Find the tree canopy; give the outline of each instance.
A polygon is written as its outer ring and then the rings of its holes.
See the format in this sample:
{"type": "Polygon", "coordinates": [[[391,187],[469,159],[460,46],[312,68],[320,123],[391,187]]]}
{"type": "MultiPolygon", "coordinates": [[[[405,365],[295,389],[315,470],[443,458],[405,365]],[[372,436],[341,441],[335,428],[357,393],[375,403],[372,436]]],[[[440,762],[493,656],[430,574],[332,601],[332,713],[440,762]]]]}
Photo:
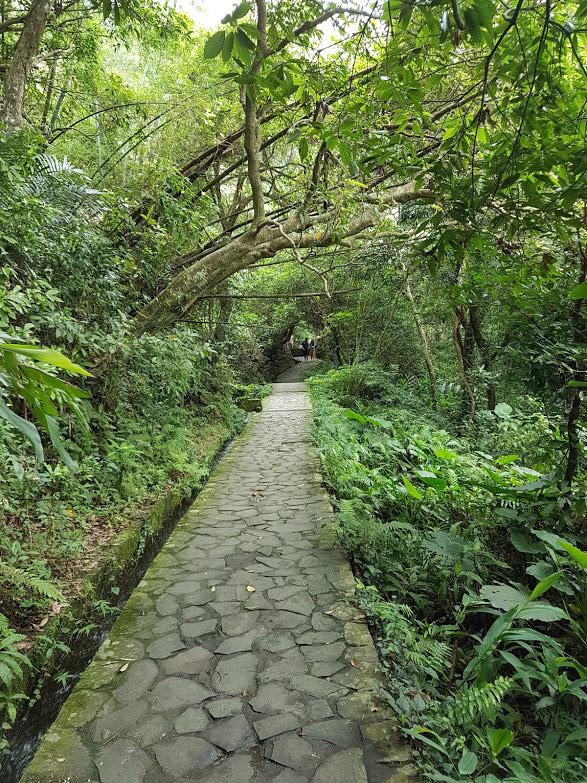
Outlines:
{"type": "Polygon", "coordinates": [[[242,398],[266,393],[265,384],[292,360],[288,347],[314,337],[325,374],[313,386],[316,444],[339,511],[341,535],[362,579],[363,599],[380,631],[383,658],[411,698],[389,691],[407,736],[425,746],[419,768],[433,780],[578,781],[586,763],[577,721],[584,704],[586,427],[587,347],[587,1],[557,0],[369,0],[341,5],[321,0],[242,0],[211,29],[166,3],[147,0],[3,0],[0,12],[0,280],[0,458],[6,469],[0,479],[0,587],[8,597],[0,609],[0,678],[8,694],[0,706],[11,723],[23,698],[17,674],[27,663],[11,654],[38,631],[43,618],[83,592],[78,576],[100,560],[131,517],[136,519],[175,482],[192,492],[220,444],[243,424],[242,398]],[[503,610],[511,621],[535,620],[522,649],[484,645],[492,618],[503,610]],[[552,639],[521,598],[551,577],[554,586],[552,639]],[[405,647],[394,647],[394,628],[406,635],[405,647]],[[531,754],[551,759],[537,769],[531,754]]]}

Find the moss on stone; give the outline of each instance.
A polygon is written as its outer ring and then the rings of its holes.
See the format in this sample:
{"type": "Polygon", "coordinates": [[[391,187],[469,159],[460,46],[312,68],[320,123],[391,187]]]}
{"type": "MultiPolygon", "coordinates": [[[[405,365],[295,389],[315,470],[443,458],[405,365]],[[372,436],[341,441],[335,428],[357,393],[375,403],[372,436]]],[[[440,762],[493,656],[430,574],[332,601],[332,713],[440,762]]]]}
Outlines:
{"type": "Polygon", "coordinates": [[[21,783],[76,783],[98,783],[98,774],[89,751],[82,742],[79,736],[75,730],[61,728],[57,731],[50,730],[46,735],[37,753],[21,779],[21,783]]]}

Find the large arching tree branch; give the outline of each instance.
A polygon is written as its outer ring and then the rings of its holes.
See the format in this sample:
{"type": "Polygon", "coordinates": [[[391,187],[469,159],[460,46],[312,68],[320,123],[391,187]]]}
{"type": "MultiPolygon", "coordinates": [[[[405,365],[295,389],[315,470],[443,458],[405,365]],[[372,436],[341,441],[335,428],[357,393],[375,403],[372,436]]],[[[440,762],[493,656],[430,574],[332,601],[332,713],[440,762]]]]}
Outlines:
{"type": "MultiPolygon", "coordinates": [[[[200,298],[212,288],[238,272],[264,259],[271,258],[281,250],[290,249],[294,245],[300,249],[333,246],[356,236],[379,223],[378,209],[369,206],[361,207],[357,204],[357,214],[347,225],[341,224],[341,215],[336,208],[322,213],[308,216],[293,215],[279,222],[267,222],[246,232],[200,258],[197,250],[178,259],[177,265],[184,267],[157,296],[135,316],[134,329],[136,334],[168,327],[188,313],[200,298]]],[[[385,193],[381,199],[369,198],[373,206],[386,210],[389,206],[412,201],[434,199],[434,193],[427,189],[417,189],[412,182],[385,193]]]]}

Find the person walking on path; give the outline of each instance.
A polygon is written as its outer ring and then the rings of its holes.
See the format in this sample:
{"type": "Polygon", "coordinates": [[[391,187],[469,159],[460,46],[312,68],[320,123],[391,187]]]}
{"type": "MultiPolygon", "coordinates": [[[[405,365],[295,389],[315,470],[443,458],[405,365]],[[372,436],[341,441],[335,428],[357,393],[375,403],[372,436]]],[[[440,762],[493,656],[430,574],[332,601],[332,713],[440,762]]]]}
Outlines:
{"type": "Polygon", "coordinates": [[[310,342],[308,337],[305,337],[302,346],[304,358],[304,361],[308,361],[308,360],[310,353],[310,342]]]}
{"type": "Polygon", "coordinates": [[[312,338],[310,342],[310,360],[315,360],[316,358],[316,344],[314,339],[312,338]]]}

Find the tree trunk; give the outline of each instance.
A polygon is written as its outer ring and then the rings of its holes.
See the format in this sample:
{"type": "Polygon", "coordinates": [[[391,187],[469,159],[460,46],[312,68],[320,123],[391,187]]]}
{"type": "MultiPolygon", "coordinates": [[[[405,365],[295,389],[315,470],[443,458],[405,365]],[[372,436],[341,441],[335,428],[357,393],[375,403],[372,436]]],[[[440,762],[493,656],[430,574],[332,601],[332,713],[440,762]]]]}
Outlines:
{"type": "Polygon", "coordinates": [[[46,84],[46,88],[45,97],[41,121],[41,128],[43,133],[48,137],[51,135],[51,130],[48,124],[48,120],[53,94],[54,85],[56,70],[56,61],[54,60],[50,64],[50,69],[46,84]]]}
{"type": "Polygon", "coordinates": [[[472,357],[471,352],[471,334],[470,325],[466,324],[462,307],[458,305],[455,309],[455,316],[453,324],[453,339],[455,350],[459,375],[463,389],[462,412],[463,418],[468,418],[472,423],[475,419],[476,407],[475,397],[472,390],[469,378],[472,357]],[[461,327],[464,326],[464,339],[461,335],[461,327]]]}
{"type": "Polygon", "coordinates": [[[340,333],[338,327],[334,326],[331,326],[331,332],[333,339],[334,343],[334,347],[335,353],[339,366],[345,365],[346,363],[342,350],[341,345],[340,333]]]}
{"type": "Polygon", "coordinates": [[[568,451],[567,461],[564,479],[568,484],[572,483],[578,467],[579,461],[579,448],[580,448],[577,423],[580,415],[582,399],[582,393],[580,388],[574,388],[570,409],[567,421],[567,429],[568,451]]]}
{"type": "Polygon", "coordinates": [[[11,63],[6,74],[3,113],[3,118],[9,129],[17,130],[24,125],[23,113],[26,84],[36,56],[39,50],[41,40],[47,24],[50,8],[48,0],[34,0],[24,23],[22,31],[15,48],[11,63]]]}
{"type": "MultiPolygon", "coordinates": [[[[235,300],[227,297],[219,299],[219,309],[215,327],[212,339],[217,346],[225,341],[227,332],[227,327],[229,324],[230,316],[234,306],[235,300]]],[[[221,288],[221,292],[228,292],[228,286],[225,282],[221,288]]]]}
{"type": "MultiPolygon", "coordinates": [[[[568,484],[572,483],[579,465],[580,446],[577,425],[581,411],[583,391],[579,388],[573,388],[570,408],[567,423],[568,455],[564,479],[568,484]]],[[[577,342],[585,342],[585,327],[582,318],[583,299],[577,299],[572,306],[571,317],[574,337],[577,342]]],[[[577,284],[585,283],[587,279],[587,251],[580,246],[580,270],[577,284]]],[[[584,382],[586,378],[586,370],[577,362],[571,379],[577,382],[584,382]]],[[[585,222],[587,225],[587,207],[585,213],[585,222]]]]}
{"type": "MultiPolygon", "coordinates": [[[[487,344],[483,335],[480,315],[478,305],[469,305],[469,320],[473,336],[483,363],[483,367],[488,373],[492,363],[492,357],[487,344]]],[[[494,383],[488,380],[487,389],[487,406],[489,411],[494,411],[496,404],[496,391],[494,383]]]]}
{"type": "Polygon", "coordinates": [[[409,271],[407,263],[402,262],[404,273],[404,288],[406,295],[411,307],[417,331],[419,336],[422,353],[429,377],[430,384],[431,404],[435,411],[437,407],[437,396],[436,392],[437,382],[437,376],[427,336],[411,287],[409,277],[409,271]]]}

